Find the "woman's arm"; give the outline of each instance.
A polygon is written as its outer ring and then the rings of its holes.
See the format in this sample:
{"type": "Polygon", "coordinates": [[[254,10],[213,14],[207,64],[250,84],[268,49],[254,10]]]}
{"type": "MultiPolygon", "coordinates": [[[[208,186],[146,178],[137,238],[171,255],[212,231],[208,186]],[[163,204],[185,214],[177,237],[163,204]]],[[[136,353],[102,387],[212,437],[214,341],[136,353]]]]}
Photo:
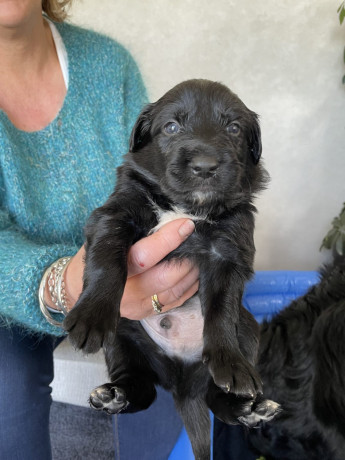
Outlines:
{"type": "Polygon", "coordinates": [[[23,233],[11,219],[6,211],[0,208],[0,324],[11,326],[16,325],[35,332],[44,333],[60,336],[64,334],[62,329],[49,324],[43,316],[40,310],[38,300],[38,288],[44,272],[53,262],[63,256],[75,254],[78,248],[74,245],[62,244],[43,244],[33,240],[23,233]]]}

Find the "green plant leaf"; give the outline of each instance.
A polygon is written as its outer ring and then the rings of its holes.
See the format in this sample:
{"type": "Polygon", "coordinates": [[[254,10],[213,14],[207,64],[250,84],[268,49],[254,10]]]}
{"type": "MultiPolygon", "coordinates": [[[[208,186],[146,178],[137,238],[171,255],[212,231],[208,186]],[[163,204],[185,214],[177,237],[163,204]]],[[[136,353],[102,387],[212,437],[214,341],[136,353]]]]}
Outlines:
{"type": "Polygon", "coordinates": [[[335,243],[335,250],[339,255],[343,256],[344,254],[344,240],[341,234],[339,234],[337,239],[335,243]]]}
{"type": "Polygon", "coordinates": [[[337,13],[339,13],[339,12],[343,7],[344,9],[345,2],[345,1],[343,2],[338,6],[337,13]]]}
{"type": "Polygon", "coordinates": [[[336,240],[337,236],[338,233],[336,229],[332,228],[327,234],[324,238],[321,245],[320,250],[323,248],[327,249],[331,249],[334,244],[336,240]]]}
{"type": "Polygon", "coordinates": [[[345,16],[345,3],[344,0],[338,8],[337,11],[338,15],[339,13],[339,19],[341,25],[344,20],[345,16]]]}
{"type": "Polygon", "coordinates": [[[340,24],[342,24],[344,20],[345,16],[345,11],[344,6],[340,12],[339,17],[340,24]]]}
{"type": "Polygon", "coordinates": [[[334,217],[332,220],[332,227],[328,232],[323,239],[319,250],[321,251],[323,248],[328,249],[333,249],[340,255],[345,255],[345,202],[344,202],[341,210],[338,216],[334,217]]]}

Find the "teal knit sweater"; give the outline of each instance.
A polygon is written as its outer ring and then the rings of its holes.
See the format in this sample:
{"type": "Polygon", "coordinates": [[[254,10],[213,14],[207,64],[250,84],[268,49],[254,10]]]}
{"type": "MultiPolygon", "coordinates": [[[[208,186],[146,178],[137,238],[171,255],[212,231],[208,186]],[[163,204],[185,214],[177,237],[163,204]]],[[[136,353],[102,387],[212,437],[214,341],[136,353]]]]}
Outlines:
{"type": "Polygon", "coordinates": [[[113,189],[115,182],[115,171],[128,147],[129,134],[136,118],[146,99],[146,93],[138,70],[132,58],[124,48],[107,37],[66,24],[57,24],[68,54],[69,86],[63,107],[54,121],[42,130],[30,133],[19,130],[14,127],[4,112],[0,112],[0,326],[20,325],[28,331],[63,335],[62,330],[47,323],[39,309],[37,293],[45,268],[62,256],[75,254],[83,242],[83,228],[91,211],[104,202],[113,189]]]}

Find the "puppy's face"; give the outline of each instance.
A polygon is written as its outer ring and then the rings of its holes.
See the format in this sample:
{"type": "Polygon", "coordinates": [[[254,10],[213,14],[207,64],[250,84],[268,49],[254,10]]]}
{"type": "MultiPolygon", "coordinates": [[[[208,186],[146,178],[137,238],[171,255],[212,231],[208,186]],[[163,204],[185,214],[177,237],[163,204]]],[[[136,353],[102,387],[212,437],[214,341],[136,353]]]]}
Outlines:
{"type": "Polygon", "coordinates": [[[217,202],[238,202],[240,196],[251,194],[260,188],[261,170],[257,164],[261,154],[260,130],[256,115],[247,108],[238,97],[223,85],[205,80],[191,80],[176,86],[155,103],[147,106],[140,115],[132,133],[130,145],[130,153],[136,164],[142,168],[157,181],[167,195],[175,203],[210,207],[217,202]]]}

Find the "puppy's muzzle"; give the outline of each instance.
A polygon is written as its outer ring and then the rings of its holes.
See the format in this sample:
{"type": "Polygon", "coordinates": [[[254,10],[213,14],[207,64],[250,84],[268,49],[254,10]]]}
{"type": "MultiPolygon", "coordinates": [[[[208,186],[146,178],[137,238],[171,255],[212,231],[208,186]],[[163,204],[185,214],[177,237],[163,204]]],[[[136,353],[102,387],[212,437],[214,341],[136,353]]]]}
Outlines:
{"type": "Polygon", "coordinates": [[[219,166],[218,160],[214,157],[202,154],[194,156],[190,163],[190,167],[193,174],[194,175],[200,178],[205,179],[209,178],[214,177],[219,166]]]}

